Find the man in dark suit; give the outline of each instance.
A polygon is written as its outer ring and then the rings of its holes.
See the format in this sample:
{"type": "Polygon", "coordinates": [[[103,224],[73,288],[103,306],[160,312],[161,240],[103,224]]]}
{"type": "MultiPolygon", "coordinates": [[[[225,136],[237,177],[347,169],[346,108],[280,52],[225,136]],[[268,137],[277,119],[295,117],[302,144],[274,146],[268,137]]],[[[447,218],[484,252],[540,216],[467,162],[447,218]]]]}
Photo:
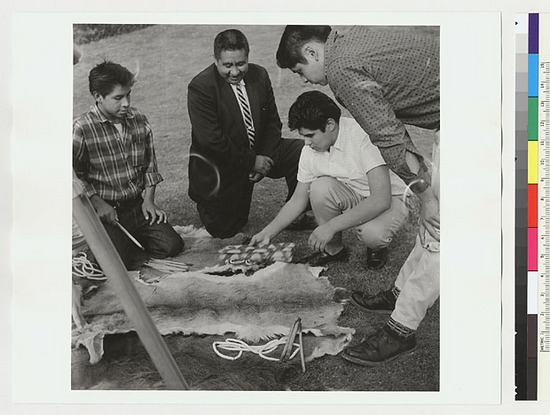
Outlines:
{"type": "Polygon", "coordinates": [[[266,176],[272,178],[285,178],[288,188],[288,201],[296,186],[296,177],[303,141],[298,139],[282,139],[281,134],[281,125],[268,72],[262,67],[248,62],[249,48],[248,41],[242,32],[231,28],[218,34],[214,42],[214,63],[195,76],[188,86],[188,108],[192,129],[192,140],[189,164],[189,195],[196,203],[201,220],[207,231],[215,237],[224,238],[232,237],[247,223],[254,183],[266,176]]]}

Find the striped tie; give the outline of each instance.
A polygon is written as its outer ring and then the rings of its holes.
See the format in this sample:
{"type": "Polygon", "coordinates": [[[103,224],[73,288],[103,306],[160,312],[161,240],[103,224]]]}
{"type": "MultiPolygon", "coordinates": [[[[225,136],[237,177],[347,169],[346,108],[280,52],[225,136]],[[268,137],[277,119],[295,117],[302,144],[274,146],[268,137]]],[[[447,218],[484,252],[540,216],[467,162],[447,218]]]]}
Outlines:
{"type": "Polygon", "coordinates": [[[238,100],[242,111],[243,117],[249,140],[250,148],[254,148],[255,138],[255,132],[250,108],[248,103],[243,92],[240,84],[237,84],[236,87],[238,100]]]}

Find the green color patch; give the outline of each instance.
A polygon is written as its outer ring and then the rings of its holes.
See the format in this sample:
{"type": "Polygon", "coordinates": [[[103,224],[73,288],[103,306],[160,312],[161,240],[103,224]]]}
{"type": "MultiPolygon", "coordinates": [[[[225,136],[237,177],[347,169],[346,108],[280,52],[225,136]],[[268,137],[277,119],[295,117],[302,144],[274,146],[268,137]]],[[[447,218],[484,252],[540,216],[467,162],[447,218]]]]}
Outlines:
{"type": "Polygon", "coordinates": [[[538,140],[538,97],[529,97],[528,100],[528,140],[538,140]]]}

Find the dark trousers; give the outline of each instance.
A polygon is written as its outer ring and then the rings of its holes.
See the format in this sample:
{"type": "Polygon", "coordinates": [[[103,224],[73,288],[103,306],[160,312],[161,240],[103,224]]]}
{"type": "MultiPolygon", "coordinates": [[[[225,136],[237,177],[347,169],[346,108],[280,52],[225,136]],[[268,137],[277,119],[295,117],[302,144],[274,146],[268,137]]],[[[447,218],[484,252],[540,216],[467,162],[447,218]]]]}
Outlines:
{"type": "MultiPolygon", "coordinates": [[[[232,200],[228,200],[221,206],[216,206],[203,203],[197,203],[197,208],[201,221],[209,233],[213,236],[219,238],[229,238],[237,234],[242,227],[248,222],[248,218],[254,184],[249,182],[247,177],[246,180],[244,193],[238,198],[232,200]]],[[[297,178],[298,164],[304,141],[300,139],[282,139],[271,157],[274,162],[273,166],[267,177],[275,179],[284,177],[288,188],[287,201],[290,199],[297,185],[297,178]]]]}
{"type": "Polygon", "coordinates": [[[169,223],[150,224],[145,218],[142,212],[141,207],[143,200],[139,198],[131,202],[115,206],[118,216],[119,223],[145,248],[145,252],[139,248],[117,227],[104,223],[105,228],[118,253],[127,269],[134,269],[138,267],[150,257],[154,258],[161,259],[179,254],[182,250],[185,243],[169,223]]]}

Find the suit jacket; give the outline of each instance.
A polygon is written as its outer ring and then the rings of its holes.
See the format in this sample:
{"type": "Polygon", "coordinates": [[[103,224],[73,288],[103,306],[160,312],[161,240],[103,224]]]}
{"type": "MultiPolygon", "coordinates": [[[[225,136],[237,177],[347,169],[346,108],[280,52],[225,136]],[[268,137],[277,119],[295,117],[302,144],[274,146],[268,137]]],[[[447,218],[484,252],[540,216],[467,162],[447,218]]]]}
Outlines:
{"type": "Polygon", "coordinates": [[[255,148],[249,149],[249,141],[239,105],[231,86],[220,76],[214,63],[193,78],[188,87],[188,108],[192,129],[192,142],[190,150],[191,156],[189,162],[189,195],[194,201],[230,210],[230,202],[241,197],[250,197],[252,185],[247,178],[254,165],[256,154],[271,157],[281,138],[281,123],[278,113],[270,80],[267,72],[263,67],[249,63],[249,69],[244,79],[255,128],[255,148]],[[219,173],[219,189],[216,188],[217,179],[216,168],[219,173]]]}

